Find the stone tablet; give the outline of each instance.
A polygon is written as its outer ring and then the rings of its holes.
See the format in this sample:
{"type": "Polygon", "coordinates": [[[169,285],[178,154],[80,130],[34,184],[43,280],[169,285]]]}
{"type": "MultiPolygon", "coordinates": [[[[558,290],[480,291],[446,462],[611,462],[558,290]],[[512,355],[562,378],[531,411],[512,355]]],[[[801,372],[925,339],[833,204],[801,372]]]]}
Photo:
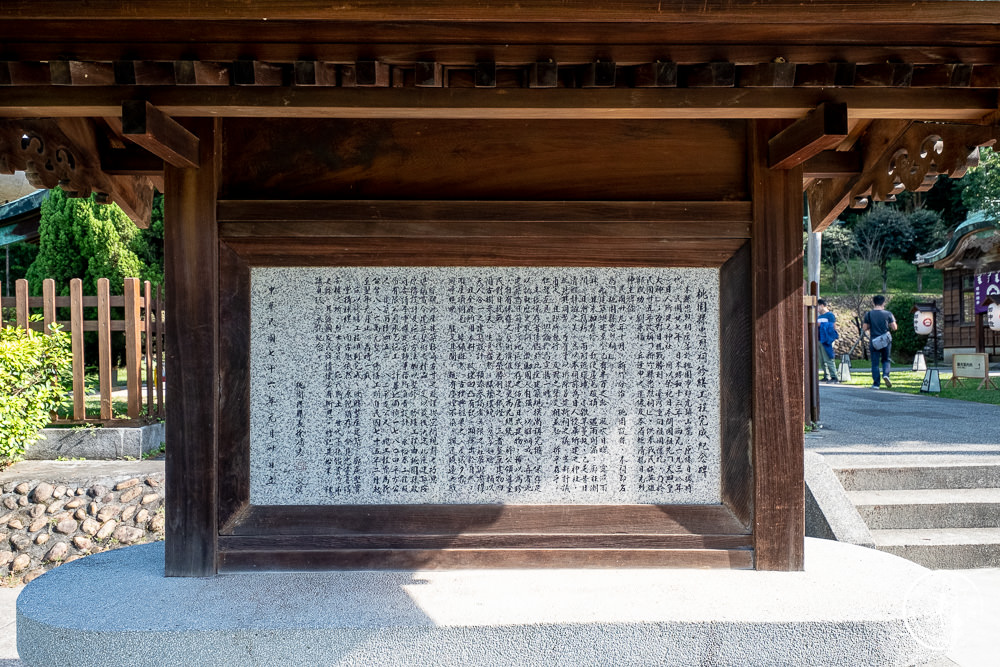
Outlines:
{"type": "Polygon", "coordinates": [[[718,269],[647,268],[339,267],[335,268],[253,268],[251,274],[251,413],[250,502],[255,505],[393,504],[659,504],[720,502],[719,314],[718,269]]]}

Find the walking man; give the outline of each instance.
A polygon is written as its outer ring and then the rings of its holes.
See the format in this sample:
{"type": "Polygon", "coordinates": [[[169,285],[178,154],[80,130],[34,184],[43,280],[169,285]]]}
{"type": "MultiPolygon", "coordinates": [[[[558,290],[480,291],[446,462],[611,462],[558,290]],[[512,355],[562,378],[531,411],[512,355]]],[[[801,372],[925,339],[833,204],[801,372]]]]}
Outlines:
{"type": "Polygon", "coordinates": [[[897,323],[892,313],[885,309],[885,297],[881,295],[876,295],[872,297],[873,308],[865,313],[863,320],[863,328],[869,335],[873,383],[872,388],[880,389],[880,379],[885,381],[886,388],[891,388],[891,382],[889,378],[890,370],[891,332],[897,330],[897,323]],[[884,334],[888,339],[882,347],[879,340],[884,334]]]}

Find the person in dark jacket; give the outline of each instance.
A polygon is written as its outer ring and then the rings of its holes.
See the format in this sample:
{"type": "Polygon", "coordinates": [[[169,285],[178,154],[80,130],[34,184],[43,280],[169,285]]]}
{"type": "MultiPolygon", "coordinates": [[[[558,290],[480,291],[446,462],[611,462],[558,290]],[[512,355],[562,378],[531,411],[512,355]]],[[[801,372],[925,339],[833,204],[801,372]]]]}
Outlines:
{"type": "Polygon", "coordinates": [[[869,334],[873,383],[872,388],[880,389],[880,379],[884,381],[887,388],[891,388],[891,382],[889,378],[890,370],[891,332],[897,330],[897,323],[892,313],[885,309],[885,297],[881,295],[876,295],[872,298],[873,308],[865,313],[863,320],[863,330],[869,334]],[[880,346],[880,340],[885,335],[888,339],[884,346],[880,346]]]}

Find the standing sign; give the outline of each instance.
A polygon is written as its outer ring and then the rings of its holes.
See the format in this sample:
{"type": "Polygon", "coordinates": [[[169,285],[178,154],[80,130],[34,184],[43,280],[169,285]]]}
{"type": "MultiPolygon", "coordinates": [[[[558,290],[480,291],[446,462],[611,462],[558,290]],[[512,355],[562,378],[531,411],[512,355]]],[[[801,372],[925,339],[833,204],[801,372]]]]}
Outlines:
{"type": "Polygon", "coordinates": [[[961,378],[982,379],[976,389],[987,388],[996,388],[989,376],[989,366],[988,355],[983,353],[971,353],[967,354],[954,354],[952,360],[953,374],[949,384],[953,387],[960,383],[961,378]]]}

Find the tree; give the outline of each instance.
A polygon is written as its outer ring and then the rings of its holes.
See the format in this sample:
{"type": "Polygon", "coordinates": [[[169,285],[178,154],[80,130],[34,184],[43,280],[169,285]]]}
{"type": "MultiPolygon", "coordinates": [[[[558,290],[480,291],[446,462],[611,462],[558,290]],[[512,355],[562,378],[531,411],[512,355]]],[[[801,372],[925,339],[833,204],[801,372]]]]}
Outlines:
{"type": "Polygon", "coordinates": [[[139,232],[132,222],[117,206],[97,204],[93,198],[69,198],[57,187],[42,204],[39,228],[39,253],[26,274],[34,293],[40,294],[43,279],[52,278],[61,294],[67,295],[71,278],[82,278],[85,293],[95,294],[97,278],[109,278],[113,291],[121,291],[125,277],[142,277],[145,267],[135,252],[143,246],[139,232]]]}
{"type": "Polygon", "coordinates": [[[882,203],[876,203],[868,213],[861,217],[854,229],[854,233],[857,247],[877,265],[881,273],[883,294],[888,291],[888,261],[894,257],[906,257],[912,250],[914,236],[913,229],[907,216],[897,210],[882,203]]]}
{"type": "Polygon", "coordinates": [[[988,148],[980,148],[980,161],[978,166],[970,168],[962,180],[964,185],[962,192],[962,200],[969,211],[983,210],[991,215],[1000,217],[1000,153],[988,148]]]}
{"type": "MultiPolygon", "coordinates": [[[[139,230],[116,204],[97,204],[93,198],[69,198],[58,188],[54,188],[42,204],[39,228],[39,251],[27,274],[31,290],[36,295],[41,294],[44,279],[54,279],[59,295],[68,295],[71,278],[82,279],[84,294],[96,294],[97,279],[108,278],[112,294],[122,294],[125,277],[136,277],[153,282],[162,282],[163,273],[162,262],[162,196],[154,204],[154,216],[149,230],[139,230]]],[[[96,334],[85,334],[86,358],[96,359],[96,334]]],[[[113,356],[120,356],[124,349],[124,336],[117,332],[112,337],[113,356]]],[[[62,319],[70,318],[67,313],[62,319]]]]}
{"type": "Polygon", "coordinates": [[[909,214],[908,219],[913,231],[913,244],[910,251],[904,258],[912,261],[918,253],[925,253],[940,248],[946,242],[948,230],[941,216],[938,212],[926,208],[917,210],[909,214]]]}
{"type": "Polygon", "coordinates": [[[832,272],[832,290],[837,292],[840,272],[854,254],[855,244],[854,235],[848,228],[838,221],[836,221],[822,233],[821,260],[829,266],[832,272]]]}

